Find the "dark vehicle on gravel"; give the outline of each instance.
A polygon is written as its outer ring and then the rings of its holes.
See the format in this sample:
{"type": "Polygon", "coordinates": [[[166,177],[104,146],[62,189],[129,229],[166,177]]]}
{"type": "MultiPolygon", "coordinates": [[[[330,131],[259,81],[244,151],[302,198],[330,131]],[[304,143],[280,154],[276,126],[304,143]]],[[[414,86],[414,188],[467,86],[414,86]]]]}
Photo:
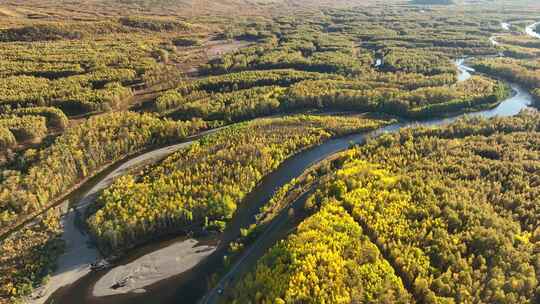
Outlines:
{"type": "Polygon", "coordinates": [[[92,271],[96,271],[103,270],[107,269],[111,267],[111,265],[108,261],[104,260],[100,260],[90,264],[90,268],[92,271]]]}

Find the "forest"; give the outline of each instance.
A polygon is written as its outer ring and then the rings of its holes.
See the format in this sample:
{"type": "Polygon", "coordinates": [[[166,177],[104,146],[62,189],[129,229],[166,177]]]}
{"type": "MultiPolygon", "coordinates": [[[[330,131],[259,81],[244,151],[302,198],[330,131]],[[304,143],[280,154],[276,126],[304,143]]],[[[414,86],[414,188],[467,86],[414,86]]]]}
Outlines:
{"type": "MultiPolygon", "coordinates": [[[[133,254],[173,237],[195,240],[210,238],[219,244],[218,265],[209,273],[200,274],[203,287],[192,289],[216,303],[536,303],[540,300],[540,166],[540,116],[533,108],[540,104],[540,40],[529,31],[538,29],[540,6],[532,0],[425,1],[334,0],[248,1],[91,0],[87,1],[19,0],[0,4],[0,303],[60,303],[68,301],[50,294],[63,286],[50,286],[49,281],[65,274],[57,271],[66,254],[95,248],[115,269],[117,260],[133,260],[133,254]],[[329,152],[276,189],[236,236],[225,235],[263,181],[295,157],[317,148],[333,150],[335,141],[353,135],[363,138],[341,152],[329,152]],[[67,231],[64,214],[81,203],[67,198],[102,180],[101,174],[159,149],[171,149],[161,158],[121,171],[76,217],[80,231],[67,231]],[[84,240],[85,248],[74,248],[66,238],[66,232],[84,240]],[[494,113],[513,117],[478,118],[478,114],[489,116],[494,113]],[[279,230],[277,242],[265,236],[279,230]],[[419,127],[432,120],[437,127],[419,127]],[[242,264],[242,271],[234,272],[236,263],[242,264]]],[[[160,292],[149,288],[159,303],[179,302],[162,300],[160,292]]],[[[91,268],[87,262],[72,267],[86,271],[91,268]]],[[[88,278],[81,275],[67,291],[88,278]]],[[[116,303],[112,297],[102,303],[116,303]]]]}
{"type": "MultiPolygon", "coordinates": [[[[71,128],[59,137],[50,145],[39,150],[33,149],[27,150],[13,163],[13,167],[2,171],[2,175],[0,179],[0,222],[2,226],[1,232],[8,231],[27,217],[48,207],[56,201],[58,196],[63,194],[79,182],[109,163],[116,161],[130,154],[152,146],[165,144],[179,138],[184,138],[206,127],[205,123],[201,121],[179,122],[165,121],[146,115],[127,113],[113,113],[91,119],[77,127],[71,128]]],[[[41,116],[41,121],[45,129],[45,119],[41,116]]]]}
{"type": "Polygon", "coordinates": [[[486,120],[476,118],[464,119],[444,128],[409,128],[393,135],[386,135],[343,153],[337,162],[340,168],[328,174],[309,200],[308,212],[313,214],[304,220],[287,239],[276,244],[257,262],[257,266],[234,287],[229,299],[233,303],[267,303],[271,302],[344,303],[408,303],[413,298],[424,303],[534,303],[539,296],[540,258],[538,249],[540,245],[538,190],[540,116],[536,113],[524,113],[514,118],[486,120]],[[359,282],[372,282],[368,288],[356,288],[359,282]],[[373,298],[381,290],[393,290],[373,298]]]}
{"type": "Polygon", "coordinates": [[[97,199],[96,206],[99,210],[88,219],[89,229],[106,251],[123,250],[158,234],[178,230],[197,231],[198,227],[209,230],[223,230],[237,208],[241,207],[243,198],[253,189],[263,177],[276,168],[288,157],[334,136],[374,129],[386,123],[380,120],[349,117],[300,115],[280,118],[261,119],[227,128],[185,149],[170,156],[158,165],[147,168],[138,175],[126,175],[119,179],[97,199]]]}
{"type": "Polygon", "coordinates": [[[299,302],[322,303],[330,302],[335,303],[412,303],[412,299],[391,266],[382,256],[378,249],[363,232],[362,228],[345,209],[336,202],[329,201],[321,210],[301,223],[293,234],[275,246],[258,262],[256,271],[247,275],[239,286],[235,287],[234,303],[247,303],[251,301],[259,303],[284,303],[299,302]]]}
{"type": "MultiPolygon", "coordinates": [[[[407,117],[422,118],[449,113],[491,107],[509,95],[509,89],[501,82],[482,76],[475,76],[461,83],[456,83],[457,70],[451,59],[441,51],[443,42],[437,41],[424,49],[416,46],[427,44],[421,35],[409,38],[407,48],[396,46],[371,33],[358,33],[352,30],[353,25],[363,24],[365,16],[352,14],[343,22],[341,31],[329,30],[327,25],[318,20],[310,24],[299,20],[276,20],[277,24],[256,24],[256,33],[247,38],[245,32],[231,29],[228,37],[261,41],[255,46],[246,48],[213,60],[203,68],[202,72],[212,75],[194,82],[182,83],[175,89],[166,92],[157,98],[154,108],[157,112],[176,118],[196,117],[234,121],[265,114],[317,108],[337,110],[372,111],[407,117]],[[373,66],[374,56],[372,50],[382,55],[384,64],[377,68],[373,66]],[[354,44],[354,38],[366,34],[364,44],[354,44]],[[276,88],[262,88],[266,86],[279,86],[276,88]]],[[[465,47],[478,48],[481,43],[468,42],[465,47]]],[[[329,15],[335,19],[344,18],[337,12],[329,15]]],[[[453,48],[452,52],[460,52],[464,55],[469,52],[453,48]]]]}
{"type": "Polygon", "coordinates": [[[476,62],[474,66],[477,70],[504,78],[517,83],[524,84],[539,101],[540,99],[540,66],[536,60],[532,62],[524,60],[511,58],[512,59],[497,59],[483,60],[476,62]]]}

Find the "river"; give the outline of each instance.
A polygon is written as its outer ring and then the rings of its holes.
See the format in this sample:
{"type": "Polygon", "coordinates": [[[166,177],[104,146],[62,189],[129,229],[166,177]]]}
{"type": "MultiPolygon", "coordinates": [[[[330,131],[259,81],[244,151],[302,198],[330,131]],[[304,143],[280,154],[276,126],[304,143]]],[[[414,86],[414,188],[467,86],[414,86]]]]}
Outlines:
{"type": "MultiPolygon", "coordinates": [[[[288,159],[276,170],[264,178],[254,191],[247,195],[237,213],[218,242],[217,238],[195,239],[183,237],[169,238],[137,249],[118,262],[113,269],[89,273],[86,267],[81,278],[74,283],[58,290],[48,299],[46,303],[109,304],[191,303],[195,303],[207,293],[208,279],[222,264],[222,256],[226,252],[228,244],[238,236],[241,228],[250,224],[261,206],[271,198],[275,190],[299,176],[310,166],[336,153],[349,148],[351,144],[362,144],[367,137],[373,137],[388,132],[395,132],[405,127],[422,125],[427,126],[438,126],[448,124],[465,115],[486,117],[503,116],[513,116],[533,104],[533,97],[523,88],[516,84],[510,84],[515,93],[492,109],[466,114],[461,114],[446,118],[404,122],[384,127],[372,132],[360,133],[326,141],[320,145],[304,151],[288,159]],[[110,288],[114,282],[130,276],[133,281],[128,288],[110,288]]],[[[220,296],[217,291],[225,285],[225,280],[237,274],[229,272],[205,298],[210,303],[220,296]]],[[[473,69],[465,65],[463,60],[457,60],[456,64],[460,72],[458,76],[459,82],[468,79],[473,69]]],[[[256,261],[258,255],[265,251],[260,248],[256,252],[247,249],[240,263],[248,258],[256,261]]],[[[277,231],[281,229],[281,223],[270,226],[277,231]]],[[[237,269],[237,264],[231,269],[237,269]]]]}
{"type": "MultiPolygon", "coordinates": [[[[232,285],[246,272],[253,268],[257,260],[262,257],[273,244],[278,240],[283,238],[287,233],[288,225],[294,225],[294,220],[290,221],[286,214],[287,208],[281,213],[258,239],[238,260],[213,288],[203,296],[199,302],[201,304],[219,303],[221,294],[227,286],[232,285]]],[[[375,137],[388,132],[396,132],[405,127],[418,126],[441,126],[451,123],[465,115],[489,118],[497,116],[503,117],[516,115],[521,111],[531,106],[534,102],[533,98],[528,91],[516,84],[510,83],[513,92],[512,96],[503,101],[495,108],[468,114],[462,114],[447,118],[408,122],[387,126],[375,131],[369,132],[363,137],[375,137]]],[[[465,65],[465,59],[459,59],[455,61],[459,72],[458,81],[465,81],[471,77],[471,73],[476,71],[465,65]]],[[[290,208],[295,209],[301,205],[308,195],[304,194],[298,198],[295,202],[291,203],[290,208]]],[[[526,33],[533,37],[540,38],[540,35],[533,30],[536,26],[536,24],[527,27],[526,33]]],[[[510,30],[510,23],[501,22],[501,27],[505,30],[510,30]]],[[[494,46],[498,45],[493,35],[490,40],[494,46]]]]}
{"type": "Polygon", "coordinates": [[[81,187],[68,196],[64,203],[57,208],[64,210],[61,222],[64,232],[61,238],[65,241],[66,247],[64,253],[58,258],[57,269],[44,286],[36,290],[30,298],[25,301],[31,304],[41,304],[60,287],[68,285],[90,273],[88,265],[101,257],[96,248],[90,245],[90,238],[80,224],[80,218],[95,199],[100,191],[111,185],[116,178],[127,173],[135,168],[154,163],[177,151],[190,145],[201,137],[215,132],[220,129],[215,129],[206,131],[190,139],[185,142],[153,150],[117,163],[82,185],[81,187]],[[77,202],[70,205],[70,201],[77,202]]]}
{"type": "MultiPolygon", "coordinates": [[[[510,83],[513,93],[512,95],[498,104],[495,108],[466,114],[461,114],[445,118],[439,118],[416,121],[410,121],[398,123],[383,127],[377,130],[355,135],[348,138],[351,143],[358,144],[362,144],[368,138],[373,138],[386,133],[393,133],[407,127],[425,126],[429,127],[434,126],[443,126],[451,123],[465,116],[477,116],[486,118],[514,116],[524,109],[530,108],[534,101],[532,96],[528,92],[519,85],[510,83]]],[[[219,303],[220,294],[224,289],[234,281],[242,276],[249,268],[254,266],[257,260],[278,240],[284,236],[288,225],[291,221],[287,221],[286,213],[286,209],[273,221],[278,225],[271,225],[265,232],[243,255],[236,264],[232,266],[230,271],[223,276],[213,289],[206,293],[199,304],[215,303],[219,303]],[[268,238],[269,242],[260,238],[268,238]],[[249,265],[241,265],[243,263],[249,265]]],[[[474,69],[464,65],[464,60],[460,59],[455,61],[461,74],[458,78],[460,80],[471,78],[469,72],[474,72],[474,69]],[[469,76],[463,75],[465,73],[469,76]]],[[[301,205],[301,200],[305,200],[306,196],[302,196],[290,206],[301,205]]]]}
{"type": "MultiPolygon", "coordinates": [[[[500,24],[502,29],[506,31],[510,31],[510,24],[505,22],[501,22],[500,24]]],[[[498,46],[499,44],[500,43],[496,41],[496,36],[491,36],[489,39],[489,40],[493,46],[498,46]]]]}
{"type": "Polygon", "coordinates": [[[539,24],[540,26],[540,22],[536,22],[526,27],[525,31],[527,35],[532,36],[530,37],[539,38],[540,40],[540,34],[536,32],[536,28],[539,24]]]}
{"type": "Polygon", "coordinates": [[[462,58],[458,59],[454,62],[457,67],[459,73],[457,78],[458,82],[466,81],[472,77],[471,73],[476,71],[474,71],[474,69],[465,65],[465,58],[462,58]]]}

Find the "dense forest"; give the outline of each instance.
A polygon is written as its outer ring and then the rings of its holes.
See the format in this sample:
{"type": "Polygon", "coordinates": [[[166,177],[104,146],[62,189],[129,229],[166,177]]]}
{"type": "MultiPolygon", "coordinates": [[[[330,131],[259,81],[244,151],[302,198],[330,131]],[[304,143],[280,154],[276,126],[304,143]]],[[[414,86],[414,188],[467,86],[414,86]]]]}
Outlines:
{"type": "Polygon", "coordinates": [[[412,299],[390,265],[382,256],[378,249],[363,232],[362,228],[337,202],[328,202],[321,210],[301,223],[292,235],[272,248],[258,263],[256,272],[249,274],[235,290],[234,303],[247,303],[251,302],[264,303],[285,303],[298,302],[321,303],[412,303],[412,299]]]}
{"type": "Polygon", "coordinates": [[[40,213],[53,205],[62,202],[62,197],[78,184],[106,166],[127,156],[145,149],[177,141],[208,127],[205,123],[200,121],[182,122],[165,121],[146,115],[126,112],[113,113],[91,119],[57,137],[52,144],[42,149],[29,149],[16,157],[9,169],[3,170],[0,179],[0,215],[1,231],[4,235],[37,213],[38,224],[35,219],[31,224],[1,240],[2,256],[0,260],[1,281],[0,296],[3,300],[29,294],[35,286],[39,286],[54,269],[55,259],[61,254],[62,240],[58,238],[61,233],[58,214],[54,212],[40,213]]]}
{"type": "MultiPolygon", "coordinates": [[[[58,200],[58,196],[63,194],[79,182],[104,166],[128,155],[149,147],[171,142],[195,133],[206,126],[204,122],[199,121],[185,122],[164,121],[147,115],[127,112],[123,113],[113,113],[91,119],[80,125],[70,129],[60,136],[49,146],[39,150],[28,150],[17,160],[15,168],[3,170],[0,179],[0,222],[2,226],[2,232],[6,232],[29,215],[43,210],[58,200]]],[[[41,116],[43,127],[45,127],[45,119],[41,116]]]]}
{"type": "Polygon", "coordinates": [[[0,245],[2,252],[2,257],[0,261],[0,268],[1,272],[0,279],[0,293],[3,303],[10,303],[9,299],[17,299],[23,296],[30,294],[36,286],[41,284],[46,281],[55,268],[56,260],[62,253],[65,245],[61,237],[61,227],[58,213],[52,211],[38,217],[35,224],[30,226],[25,227],[19,231],[19,235],[3,240],[0,245]]]}
{"type": "Polygon", "coordinates": [[[387,135],[344,153],[338,162],[341,168],[333,172],[317,189],[310,200],[309,210],[315,214],[308,218],[284,241],[277,244],[259,261],[255,270],[246,276],[234,289],[232,302],[302,301],[312,303],[357,301],[361,303],[383,302],[409,302],[411,296],[424,303],[534,303],[539,296],[540,262],[538,250],[540,243],[538,190],[540,114],[523,112],[518,117],[492,120],[466,119],[444,128],[410,128],[393,135],[387,135]],[[373,265],[379,258],[393,269],[383,273],[390,275],[395,271],[398,277],[382,279],[373,265]],[[326,241],[324,231],[333,229],[343,232],[356,233],[357,237],[342,236],[337,231],[328,235],[336,236],[326,241]],[[373,292],[383,289],[392,290],[391,281],[397,290],[370,301],[373,292]],[[367,289],[355,288],[359,280],[375,282],[367,289]],[[355,251],[346,250],[351,242],[359,242],[355,251]],[[355,227],[338,229],[335,225],[351,225],[355,227]],[[340,220],[328,220],[338,213],[340,220]],[[399,286],[404,286],[409,293],[400,291],[399,286]],[[384,296],[397,296],[389,300],[384,296]]]}
{"type": "Polygon", "coordinates": [[[536,61],[529,61],[511,58],[502,58],[500,59],[495,59],[481,60],[475,63],[475,68],[480,71],[501,77],[508,80],[525,85],[538,100],[540,100],[540,64],[536,61]]]}
{"type": "Polygon", "coordinates": [[[237,208],[241,207],[242,200],[258,183],[263,177],[276,168],[288,157],[321,142],[330,137],[368,130],[384,125],[384,121],[351,117],[327,116],[309,116],[301,115],[281,118],[263,119],[230,127],[206,138],[191,146],[170,156],[158,165],[147,168],[138,175],[127,175],[121,178],[98,198],[96,207],[100,209],[88,219],[88,223],[91,231],[105,250],[120,250],[143,241],[149,237],[177,230],[197,230],[197,226],[212,230],[223,230],[237,208]]]}
{"type": "MultiPolygon", "coordinates": [[[[302,109],[320,108],[338,110],[376,111],[395,115],[418,118],[490,107],[508,95],[508,89],[501,83],[483,76],[476,76],[456,85],[457,70],[450,57],[444,54],[445,48],[463,56],[477,51],[479,47],[488,48],[480,37],[478,42],[464,41],[456,46],[445,41],[450,37],[441,37],[442,40],[427,42],[421,31],[414,37],[407,38],[397,37],[389,33],[385,41],[377,31],[358,32],[355,26],[366,26],[366,15],[338,12],[329,12],[329,17],[341,21],[339,30],[319,20],[309,22],[288,18],[270,23],[255,24],[250,30],[231,29],[226,35],[237,39],[258,40],[258,44],[213,60],[202,69],[202,73],[219,75],[181,84],[175,89],[166,92],[157,99],[154,107],[157,112],[176,118],[199,117],[206,119],[234,121],[265,114],[302,109]],[[376,56],[382,56],[383,64],[376,68],[372,65],[376,56]],[[360,44],[353,42],[359,38],[366,41],[360,44]]],[[[486,53],[495,51],[487,49],[486,53]]]]}
{"type": "MultiPolygon", "coordinates": [[[[526,91],[540,101],[540,40],[526,30],[535,29],[540,6],[532,1],[456,1],[301,0],[245,1],[94,0],[86,1],[18,0],[0,4],[0,303],[25,303],[39,297],[64,253],[74,249],[65,241],[60,206],[72,192],[85,188],[91,178],[136,156],[185,141],[194,142],[149,165],[127,169],[99,194],[76,220],[83,224],[79,235],[89,234],[106,261],[129,256],[133,249],[167,236],[209,236],[219,240],[261,181],[293,156],[337,137],[374,130],[391,124],[436,119],[494,108],[526,91]]],[[[276,191],[233,243],[229,243],[222,267],[202,279],[210,290],[227,287],[219,300],[240,303],[532,303],[540,302],[539,114],[531,110],[510,118],[466,118],[445,127],[413,127],[379,137],[337,155],[330,155],[276,191]],[[261,239],[282,214],[287,214],[292,228],[228,285],[215,285],[228,268],[261,239]],[[291,206],[303,193],[309,197],[298,215],[291,206]]],[[[73,267],[87,270],[87,264],[73,267]]]]}

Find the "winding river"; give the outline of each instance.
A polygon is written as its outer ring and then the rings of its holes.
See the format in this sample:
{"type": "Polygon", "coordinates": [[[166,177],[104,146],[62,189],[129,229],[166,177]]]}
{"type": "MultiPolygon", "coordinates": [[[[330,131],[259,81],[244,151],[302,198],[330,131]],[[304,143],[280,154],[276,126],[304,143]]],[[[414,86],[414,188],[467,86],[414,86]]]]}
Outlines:
{"type": "Polygon", "coordinates": [[[469,67],[464,64],[465,63],[465,59],[463,58],[459,58],[461,59],[458,59],[454,62],[457,67],[459,73],[457,78],[458,82],[464,81],[469,79],[472,75],[470,73],[475,72],[474,69],[469,67]]]}
{"type": "MultiPolygon", "coordinates": [[[[54,290],[44,292],[46,296],[30,302],[42,303],[47,299],[46,303],[109,304],[194,303],[203,298],[204,303],[212,303],[219,299],[219,290],[227,285],[228,281],[238,277],[246,267],[241,267],[257,260],[286,227],[287,223],[280,214],[264,233],[242,256],[225,276],[221,278],[216,287],[207,293],[208,278],[222,265],[222,258],[226,251],[229,243],[238,237],[241,228],[250,224],[260,208],[273,196],[274,191],[300,175],[310,166],[321,161],[338,152],[349,148],[351,144],[361,144],[369,137],[374,137],[387,132],[395,132],[405,127],[416,126],[438,126],[448,124],[465,115],[487,117],[502,116],[512,116],[533,104],[533,97],[523,88],[516,84],[511,84],[514,94],[492,109],[466,114],[455,115],[447,118],[416,121],[406,121],[381,128],[375,131],[356,134],[329,140],[320,145],[304,151],[290,158],[260,182],[256,189],[246,196],[233,220],[221,236],[198,239],[183,237],[172,237],[138,248],[117,263],[114,268],[105,271],[89,272],[87,265],[99,256],[95,250],[86,245],[87,237],[75,225],[76,212],[82,212],[89,201],[93,200],[97,192],[109,185],[115,177],[125,173],[130,168],[157,161],[178,150],[189,145],[192,141],[146,153],[122,165],[110,173],[85,194],[73,210],[64,219],[65,237],[68,241],[68,249],[64,257],[60,259],[60,268],[52,278],[55,287],[64,285],[49,297],[54,290]],[[127,286],[114,286],[116,282],[123,279],[128,280],[127,286]],[[69,241],[70,235],[74,237],[69,241]]],[[[459,81],[467,80],[474,70],[466,65],[462,59],[455,62],[459,71],[459,81]]]]}
{"type": "MultiPolygon", "coordinates": [[[[212,289],[203,296],[199,303],[203,304],[210,303],[218,303],[222,292],[227,286],[231,285],[246,272],[253,268],[258,259],[262,257],[275,242],[285,236],[291,222],[286,214],[286,209],[275,218],[273,222],[258,239],[237,261],[212,289]]],[[[405,127],[416,126],[439,126],[448,124],[466,115],[488,118],[498,116],[503,117],[516,115],[521,111],[531,106],[533,102],[533,98],[527,91],[517,84],[510,83],[513,92],[512,96],[503,101],[495,108],[468,114],[462,114],[444,119],[434,119],[396,124],[382,128],[364,135],[364,139],[359,140],[359,142],[365,141],[365,137],[374,137],[387,132],[396,132],[405,127]]],[[[454,62],[459,70],[458,81],[463,81],[469,79],[475,70],[465,65],[465,59],[459,59],[454,62]]],[[[291,204],[289,207],[295,210],[304,202],[308,194],[304,194],[291,204]]],[[[526,33],[533,37],[540,38],[540,35],[532,30],[537,24],[527,27],[526,33]]],[[[510,23],[501,22],[501,27],[505,30],[510,30],[510,23]]],[[[490,40],[494,46],[498,45],[493,35],[490,40]]]]}
{"type": "MultiPolygon", "coordinates": [[[[365,142],[367,138],[373,138],[386,133],[393,133],[407,127],[425,126],[429,127],[434,126],[443,126],[451,123],[465,116],[477,116],[486,118],[514,116],[524,109],[530,108],[534,100],[527,90],[516,84],[510,84],[513,92],[512,96],[504,100],[494,108],[481,111],[457,115],[446,118],[439,118],[416,121],[407,121],[386,126],[373,131],[351,136],[347,139],[352,144],[361,144],[365,142]]],[[[287,207],[274,221],[265,232],[242,256],[209,292],[198,302],[202,304],[211,303],[218,303],[221,296],[221,292],[245,272],[255,265],[256,261],[266,253],[275,242],[286,235],[287,226],[290,222],[287,216],[287,207]]],[[[464,60],[460,59],[455,62],[458,66],[460,73],[457,81],[462,81],[471,77],[470,72],[475,72],[472,68],[464,65],[464,60]]],[[[295,210],[306,199],[306,195],[303,195],[290,205],[295,210]]],[[[328,153],[327,157],[332,155],[328,153]]]]}
{"type": "Polygon", "coordinates": [[[540,26],[540,22],[537,22],[532,24],[528,26],[527,26],[525,30],[527,35],[532,36],[530,37],[539,38],[540,40],[540,34],[536,32],[536,28],[539,24],[540,26]]]}
{"type": "Polygon", "coordinates": [[[57,288],[71,284],[88,274],[90,271],[88,265],[101,257],[96,248],[90,245],[90,239],[80,224],[80,218],[95,199],[100,191],[111,185],[115,179],[127,173],[131,170],[159,161],[178,150],[188,146],[203,136],[213,133],[220,129],[211,130],[203,132],[185,142],[153,150],[131,158],[112,166],[84,184],[72,194],[69,197],[63,204],[59,206],[60,210],[64,210],[61,222],[64,231],[62,238],[66,244],[65,252],[59,257],[58,261],[57,270],[53,273],[46,285],[35,291],[33,295],[26,301],[29,303],[43,303],[57,288]],[[76,204],[70,204],[70,200],[76,201],[76,204]]]}

